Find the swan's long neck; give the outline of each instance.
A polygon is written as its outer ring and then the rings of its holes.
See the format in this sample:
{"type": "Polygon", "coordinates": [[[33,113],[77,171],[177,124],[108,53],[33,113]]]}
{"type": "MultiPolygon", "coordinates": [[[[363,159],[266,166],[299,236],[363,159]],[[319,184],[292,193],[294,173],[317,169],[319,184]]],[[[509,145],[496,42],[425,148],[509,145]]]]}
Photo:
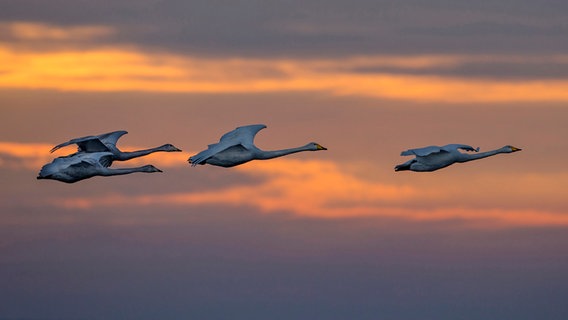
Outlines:
{"type": "Polygon", "coordinates": [[[104,176],[109,176],[122,175],[129,174],[137,172],[151,172],[148,170],[148,166],[141,166],[143,167],[123,168],[105,168],[105,170],[102,170],[101,175],[104,176]]]}
{"type": "Polygon", "coordinates": [[[485,152],[482,152],[470,154],[462,154],[462,155],[458,161],[459,162],[465,162],[484,158],[496,155],[496,154],[505,153],[507,152],[502,148],[498,149],[485,152]]]}
{"type": "Polygon", "coordinates": [[[261,160],[270,159],[283,156],[290,154],[291,154],[304,151],[309,151],[313,150],[308,145],[301,147],[269,151],[263,151],[261,150],[258,152],[257,159],[261,160]]]}
{"type": "Polygon", "coordinates": [[[139,150],[138,151],[124,152],[120,151],[118,154],[118,160],[122,160],[123,161],[147,155],[155,152],[164,151],[164,146],[160,146],[154,148],[139,150]]]}

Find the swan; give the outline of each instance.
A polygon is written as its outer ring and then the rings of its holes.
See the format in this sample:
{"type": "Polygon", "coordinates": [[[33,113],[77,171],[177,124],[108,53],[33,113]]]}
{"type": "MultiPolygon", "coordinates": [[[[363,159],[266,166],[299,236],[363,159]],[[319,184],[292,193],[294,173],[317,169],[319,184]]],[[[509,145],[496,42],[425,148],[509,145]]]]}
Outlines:
{"type": "Polygon", "coordinates": [[[509,145],[508,145],[498,149],[474,154],[463,153],[458,150],[463,150],[473,152],[478,152],[480,148],[474,148],[468,145],[458,144],[450,144],[441,147],[437,146],[432,146],[421,148],[407,150],[402,152],[401,156],[415,155],[417,157],[395,167],[395,171],[401,171],[408,170],[420,172],[425,172],[434,171],[446,167],[455,163],[465,162],[484,158],[502,153],[510,153],[523,150],[509,145]]]}
{"type": "Polygon", "coordinates": [[[95,136],[89,136],[72,139],[66,142],[60,144],[51,149],[50,152],[52,153],[60,148],[73,144],[78,144],[78,152],[85,152],[89,153],[94,152],[111,152],[113,156],[113,160],[123,161],[161,151],[168,152],[177,152],[182,151],[171,144],[166,144],[158,147],[130,152],[124,152],[119,150],[116,146],[118,139],[129,132],[122,130],[107,133],[95,136]]]}
{"type": "Polygon", "coordinates": [[[127,168],[118,168],[114,169],[108,168],[114,160],[115,155],[110,152],[80,152],[67,156],[55,158],[52,162],[43,166],[38,174],[37,179],[49,179],[56,180],[68,183],[72,183],[96,176],[107,176],[122,175],[137,172],[162,172],[161,170],[151,165],[146,165],[141,167],[127,168]]]}
{"type": "Polygon", "coordinates": [[[263,124],[250,125],[238,127],[236,129],[225,134],[221,137],[219,143],[209,145],[207,149],[189,158],[188,161],[192,166],[207,164],[224,167],[231,167],[245,163],[252,160],[262,160],[274,158],[298,152],[309,151],[327,150],[328,149],[314,142],[309,143],[304,146],[282,150],[268,151],[261,150],[254,145],[254,138],[258,132],[267,126],[263,124]]]}

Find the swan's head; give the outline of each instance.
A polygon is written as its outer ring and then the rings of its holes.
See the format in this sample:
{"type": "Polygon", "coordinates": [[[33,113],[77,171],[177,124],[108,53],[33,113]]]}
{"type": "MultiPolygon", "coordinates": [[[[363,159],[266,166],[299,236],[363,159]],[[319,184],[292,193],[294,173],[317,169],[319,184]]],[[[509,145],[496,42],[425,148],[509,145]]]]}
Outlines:
{"type": "Polygon", "coordinates": [[[312,142],[307,145],[307,146],[310,150],[315,151],[323,150],[327,150],[328,149],[324,147],[317,143],[313,142],[312,142]]]}
{"type": "Polygon", "coordinates": [[[163,151],[170,152],[179,152],[183,150],[179,149],[173,145],[171,144],[166,144],[160,147],[163,151]]]}
{"type": "Polygon", "coordinates": [[[523,150],[522,149],[514,147],[515,146],[508,145],[504,147],[505,151],[510,153],[515,152],[523,150]]]}

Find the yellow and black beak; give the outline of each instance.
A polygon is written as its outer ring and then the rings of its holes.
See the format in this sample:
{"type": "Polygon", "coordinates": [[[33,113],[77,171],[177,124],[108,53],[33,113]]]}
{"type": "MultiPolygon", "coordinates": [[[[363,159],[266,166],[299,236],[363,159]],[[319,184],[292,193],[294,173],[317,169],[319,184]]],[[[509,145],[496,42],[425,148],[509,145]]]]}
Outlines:
{"type": "Polygon", "coordinates": [[[518,148],[511,146],[512,152],[520,151],[523,149],[519,148],[518,148]]]}
{"type": "Polygon", "coordinates": [[[328,149],[318,144],[316,144],[317,150],[326,150],[328,149]]]}

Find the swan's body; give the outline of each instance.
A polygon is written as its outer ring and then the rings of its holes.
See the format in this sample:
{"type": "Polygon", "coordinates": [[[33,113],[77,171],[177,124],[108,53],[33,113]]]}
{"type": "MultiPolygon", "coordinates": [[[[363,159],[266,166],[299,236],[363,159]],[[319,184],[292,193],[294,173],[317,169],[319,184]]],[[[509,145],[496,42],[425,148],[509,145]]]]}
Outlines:
{"type": "Polygon", "coordinates": [[[60,148],[74,144],[78,144],[78,151],[90,153],[95,152],[109,152],[113,155],[113,160],[125,161],[130,159],[147,155],[151,153],[162,151],[167,152],[171,152],[182,151],[169,143],[158,147],[130,152],[123,152],[116,147],[116,143],[120,137],[127,133],[127,131],[115,131],[113,132],[107,133],[95,136],[89,136],[73,139],[55,146],[50,152],[53,152],[60,148]]]}
{"type": "Polygon", "coordinates": [[[254,145],[254,138],[258,132],[267,127],[262,124],[239,127],[223,135],[220,139],[219,143],[209,145],[207,149],[187,159],[192,166],[200,164],[207,164],[224,167],[230,167],[242,164],[252,160],[261,160],[270,159],[298,152],[307,151],[328,150],[318,144],[313,142],[301,147],[281,150],[269,151],[265,151],[261,150],[254,145]]]}
{"type": "Polygon", "coordinates": [[[463,153],[459,151],[461,149],[467,151],[479,152],[479,148],[474,148],[470,146],[459,144],[450,144],[442,147],[434,146],[408,150],[401,153],[402,156],[414,155],[417,157],[395,167],[395,171],[411,170],[412,171],[423,172],[434,171],[446,167],[455,163],[465,162],[484,158],[502,153],[509,153],[522,150],[512,146],[507,146],[494,150],[485,152],[481,152],[473,154],[463,153]]]}
{"type": "Polygon", "coordinates": [[[79,152],[68,156],[56,158],[50,163],[43,166],[38,175],[37,179],[50,179],[57,180],[68,183],[73,183],[78,181],[96,176],[107,176],[122,175],[137,172],[163,172],[151,165],[132,168],[123,168],[111,169],[109,167],[114,159],[113,153],[109,152],[79,152]]]}

